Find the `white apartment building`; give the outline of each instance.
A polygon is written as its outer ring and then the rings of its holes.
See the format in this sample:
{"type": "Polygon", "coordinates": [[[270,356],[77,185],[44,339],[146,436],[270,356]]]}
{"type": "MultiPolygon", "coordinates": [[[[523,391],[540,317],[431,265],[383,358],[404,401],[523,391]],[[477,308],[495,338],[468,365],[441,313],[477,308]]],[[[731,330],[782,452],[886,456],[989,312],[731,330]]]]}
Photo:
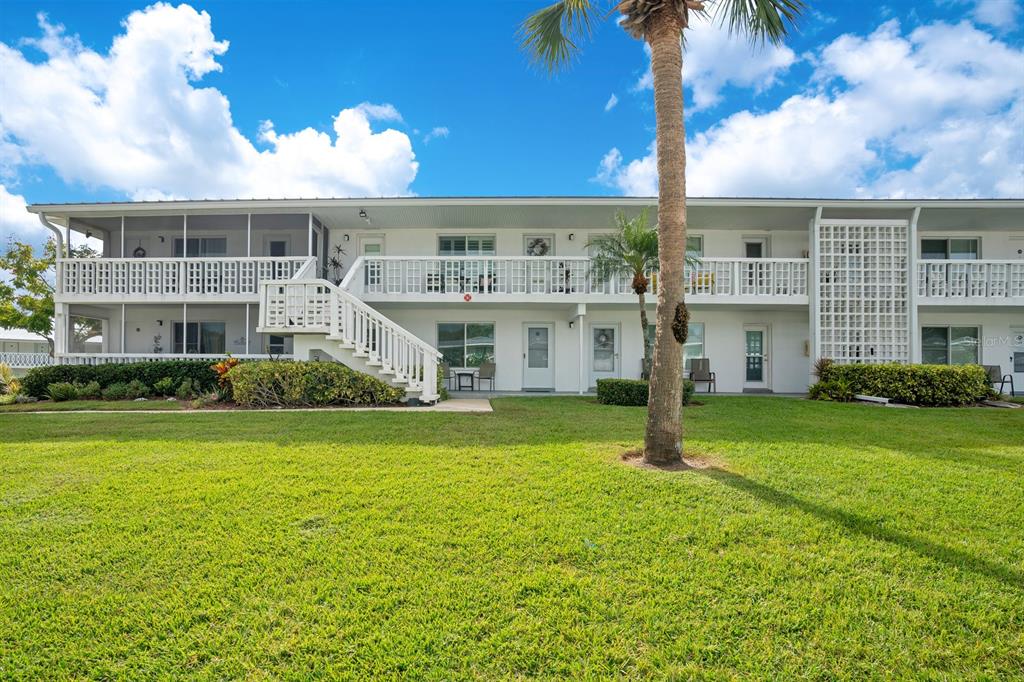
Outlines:
{"type": "MultiPolygon", "coordinates": [[[[34,205],[30,207],[64,244],[88,236],[102,240],[102,257],[58,261],[54,361],[64,363],[125,362],[161,358],[236,356],[336,360],[404,386],[410,395],[428,401],[437,398],[436,369],[443,362],[468,386],[483,362],[495,364],[494,390],[585,392],[601,377],[640,377],[643,352],[637,300],[626,280],[600,281],[591,274],[589,240],[614,229],[614,212],[656,208],[656,198],[429,198],[191,201],[34,205]],[[100,321],[99,349],[78,347],[69,331],[77,317],[100,321]]],[[[827,356],[838,362],[915,362],[996,364],[1024,387],[1024,200],[921,200],[693,199],[688,201],[689,253],[700,261],[686,270],[691,326],[684,358],[707,358],[721,392],[803,392],[810,383],[813,359],[827,356]]]]}

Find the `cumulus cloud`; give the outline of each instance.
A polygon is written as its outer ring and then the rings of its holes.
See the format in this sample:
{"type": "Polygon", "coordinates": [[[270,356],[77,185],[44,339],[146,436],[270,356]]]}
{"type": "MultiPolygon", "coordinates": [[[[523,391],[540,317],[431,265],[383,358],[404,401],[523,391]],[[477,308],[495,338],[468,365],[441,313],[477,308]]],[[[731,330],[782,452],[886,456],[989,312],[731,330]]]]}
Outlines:
{"type": "MultiPolygon", "coordinates": [[[[689,110],[696,111],[712,107],[722,100],[722,91],[729,85],[742,88],[752,88],[757,94],[776,84],[781,76],[798,60],[795,53],[785,45],[752,48],[749,42],[735,36],[730,36],[727,28],[716,22],[708,22],[687,33],[687,41],[683,61],[683,77],[685,86],[692,92],[692,102],[687,103],[689,110]]],[[[634,87],[638,90],[653,89],[653,75],[650,66],[640,78],[634,87]]],[[[645,44],[645,50],[649,64],[650,48],[645,44]]]]}
{"type": "Polygon", "coordinates": [[[1016,25],[1021,8],[1017,0],[977,0],[973,12],[974,19],[980,23],[999,29],[1006,30],[1012,29],[1016,25]]]}
{"type": "Polygon", "coordinates": [[[49,234],[35,215],[26,212],[26,201],[22,195],[13,193],[4,185],[0,183],[0,235],[2,235],[2,242],[0,248],[4,248],[10,239],[26,240],[24,239],[36,240],[49,234]]]}
{"type": "Polygon", "coordinates": [[[375,131],[372,122],[401,122],[401,115],[392,105],[364,103],[338,111],[330,133],[309,128],[279,132],[269,120],[259,127],[260,150],[234,125],[228,99],[217,89],[198,85],[205,75],[222,70],[217,58],[226,53],[230,44],[213,36],[210,16],[187,5],[157,4],[129,14],[107,54],[95,52],[40,14],[41,36],[24,42],[26,48],[41,50],[43,59],[30,59],[20,50],[0,42],[0,172],[27,163],[50,165],[65,181],[112,188],[137,199],[172,198],[359,196],[389,196],[407,194],[419,168],[408,135],[393,128],[375,131]]]}
{"type": "MultiPolygon", "coordinates": [[[[697,196],[773,195],[778,196],[951,197],[1024,195],[1024,93],[1019,79],[1007,78],[1007,74],[1024,72],[1024,51],[1011,47],[966,22],[956,25],[938,23],[922,26],[904,36],[897,21],[886,22],[869,36],[842,35],[815,56],[814,88],[788,98],[776,109],[761,113],[742,110],[688,139],[687,193],[697,196]]],[[[653,147],[644,157],[626,162],[617,151],[603,158],[596,178],[629,194],[655,194],[658,185],[653,147]]]]}
{"type": "Polygon", "coordinates": [[[619,99],[615,93],[612,93],[610,97],[607,101],[604,107],[604,111],[607,112],[614,108],[618,103],[619,99]]]}
{"type": "Polygon", "coordinates": [[[439,138],[447,138],[450,132],[448,128],[443,126],[435,127],[424,136],[423,141],[425,144],[430,142],[431,140],[439,138]]]}

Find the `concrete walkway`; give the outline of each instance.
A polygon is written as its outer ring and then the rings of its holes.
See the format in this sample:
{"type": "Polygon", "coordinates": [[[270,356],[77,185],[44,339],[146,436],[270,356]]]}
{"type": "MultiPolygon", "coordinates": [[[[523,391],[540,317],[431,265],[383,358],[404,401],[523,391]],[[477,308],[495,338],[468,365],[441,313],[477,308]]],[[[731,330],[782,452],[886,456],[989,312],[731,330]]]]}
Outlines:
{"type": "Polygon", "coordinates": [[[493,411],[489,400],[482,398],[465,399],[455,398],[429,406],[409,407],[386,406],[301,408],[237,409],[212,409],[148,410],[144,409],[130,410],[66,410],[0,411],[0,415],[42,415],[69,414],[143,414],[156,415],[265,413],[298,412],[364,412],[368,411],[381,412],[413,413],[436,412],[471,413],[489,413],[493,411]]]}

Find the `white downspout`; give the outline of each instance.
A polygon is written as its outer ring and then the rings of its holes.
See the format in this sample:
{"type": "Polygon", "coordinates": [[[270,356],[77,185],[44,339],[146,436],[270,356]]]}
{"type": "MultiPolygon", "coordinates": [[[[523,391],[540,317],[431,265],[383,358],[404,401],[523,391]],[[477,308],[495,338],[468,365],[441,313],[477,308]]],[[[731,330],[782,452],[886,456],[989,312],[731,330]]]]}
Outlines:
{"type": "MultiPolygon", "coordinates": [[[[50,222],[43,212],[37,215],[41,223],[55,235],[56,243],[55,285],[54,296],[58,299],[63,289],[63,268],[62,261],[67,255],[64,237],[59,227],[50,222]]],[[[53,354],[56,357],[66,353],[67,337],[67,304],[54,301],[54,323],[53,354]]]]}
{"type": "Polygon", "coordinates": [[[811,337],[810,359],[811,366],[821,356],[821,304],[819,292],[820,276],[820,226],[823,209],[820,205],[816,210],[814,218],[811,224],[810,245],[808,276],[809,280],[808,285],[811,337]]]}

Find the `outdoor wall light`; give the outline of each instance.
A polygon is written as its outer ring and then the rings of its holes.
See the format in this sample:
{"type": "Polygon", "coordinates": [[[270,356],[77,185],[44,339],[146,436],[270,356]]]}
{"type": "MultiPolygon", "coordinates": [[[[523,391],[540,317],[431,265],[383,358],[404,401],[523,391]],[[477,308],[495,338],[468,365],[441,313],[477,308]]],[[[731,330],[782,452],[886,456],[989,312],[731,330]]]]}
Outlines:
{"type": "Polygon", "coordinates": [[[350,241],[350,235],[348,234],[343,234],[342,239],[347,242],[350,241]]]}
{"type": "Polygon", "coordinates": [[[574,320],[570,320],[569,323],[569,327],[570,329],[574,328],[574,320]]]}
{"type": "Polygon", "coordinates": [[[162,327],[163,325],[163,320],[159,320],[158,318],[157,323],[159,324],[157,325],[162,327]]]}
{"type": "Polygon", "coordinates": [[[158,237],[160,242],[163,243],[165,242],[165,237],[161,235],[159,236],[158,237]]]}
{"type": "Polygon", "coordinates": [[[569,233],[568,235],[568,239],[569,241],[573,241],[575,238],[575,234],[573,233],[569,233]]]}
{"type": "Polygon", "coordinates": [[[360,209],[359,213],[359,217],[365,220],[368,216],[365,210],[361,209],[360,209]]]}

